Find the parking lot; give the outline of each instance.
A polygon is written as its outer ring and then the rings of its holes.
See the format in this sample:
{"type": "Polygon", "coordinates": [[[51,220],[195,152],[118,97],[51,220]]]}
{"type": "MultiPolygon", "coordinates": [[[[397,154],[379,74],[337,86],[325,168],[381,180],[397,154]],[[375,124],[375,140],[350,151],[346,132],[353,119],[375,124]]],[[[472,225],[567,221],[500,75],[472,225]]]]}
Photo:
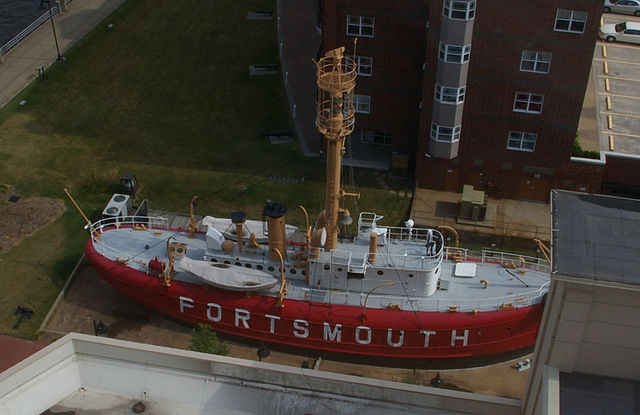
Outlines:
{"type": "MultiPolygon", "coordinates": [[[[626,154],[640,155],[640,45],[617,42],[607,42],[599,40],[596,46],[593,63],[593,79],[596,98],[596,105],[600,150],[626,154]]],[[[640,17],[611,13],[603,13],[602,20],[604,24],[613,24],[625,21],[640,22],[640,17]]]]}

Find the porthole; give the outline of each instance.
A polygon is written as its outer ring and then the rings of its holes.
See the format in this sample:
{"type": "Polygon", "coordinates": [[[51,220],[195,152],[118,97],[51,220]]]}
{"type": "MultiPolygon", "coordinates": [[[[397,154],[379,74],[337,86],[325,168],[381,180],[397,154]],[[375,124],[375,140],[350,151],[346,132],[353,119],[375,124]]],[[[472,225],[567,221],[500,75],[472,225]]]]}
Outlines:
{"type": "Polygon", "coordinates": [[[213,262],[217,262],[217,259],[215,258],[211,258],[212,263],[213,262]]]}
{"type": "Polygon", "coordinates": [[[338,272],[342,272],[342,268],[340,267],[338,268],[337,269],[338,272]]]}
{"type": "Polygon", "coordinates": [[[377,275],[382,275],[385,273],[381,270],[378,270],[377,273],[377,275]]]}
{"type": "Polygon", "coordinates": [[[252,268],[252,265],[249,263],[248,263],[244,265],[246,266],[244,267],[248,268],[252,268]]]}
{"type": "Polygon", "coordinates": [[[263,268],[263,266],[262,265],[258,265],[255,267],[259,270],[262,270],[263,268]]]}
{"type": "Polygon", "coordinates": [[[223,262],[226,264],[230,264],[230,261],[226,260],[223,262]]]}
{"type": "Polygon", "coordinates": [[[290,272],[293,276],[294,275],[296,274],[296,270],[295,269],[291,269],[290,272]]]}
{"type": "Polygon", "coordinates": [[[306,272],[307,271],[303,270],[302,269],[301,274],[306,276],[306,272]]]}
{"type": "Polygon", "coordinates": [[[239,262],[235,262],[235,265],[237,266],[241,266],[243,265],[239,262]]]}
{"type": "Polygon", "coordinates": [[[331,267],[327,264],[325,264],[323,268],[325,269],[323,270],[329,270],[330,268],[331,267]]]}
{"type": "Polygon", "coordinates": [[[413,278],[414,276],[415,275],[411,273],[409,274],[408,275],[409,278],[413,278]]]}
{"type": "Polygon", "coordinates": [[[268,269],[268,271],[273,272],[275,270],[273,266],[269,266],[268,269]]]}

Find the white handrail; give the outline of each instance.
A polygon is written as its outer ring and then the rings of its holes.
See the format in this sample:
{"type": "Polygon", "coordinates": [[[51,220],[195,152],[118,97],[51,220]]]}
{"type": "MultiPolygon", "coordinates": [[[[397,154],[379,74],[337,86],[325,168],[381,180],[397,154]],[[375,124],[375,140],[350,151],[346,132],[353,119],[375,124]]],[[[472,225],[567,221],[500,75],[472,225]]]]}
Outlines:
{"type": "MultiPolygon", "coordinates": [[[[35,30],[50,18],[50,12],[47,10],[44,14],[39,17],[32,23],[20,32],[6,43],[0,47],[0,55],[5,55],[8,51],[14,47],[35,30]]],[[[58,14],[59,12],[58,7],[56,6],[51,8],[51,14],[58,14]]]]}

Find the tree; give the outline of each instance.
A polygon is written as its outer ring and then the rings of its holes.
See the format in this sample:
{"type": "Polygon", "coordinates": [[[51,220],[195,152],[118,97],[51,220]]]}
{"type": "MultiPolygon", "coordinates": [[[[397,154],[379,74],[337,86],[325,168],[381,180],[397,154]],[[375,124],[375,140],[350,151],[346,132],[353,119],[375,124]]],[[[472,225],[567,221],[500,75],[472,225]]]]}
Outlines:
{"type": "Polygon", "coordinates": [[[230,350],[226,342],[218,340],[216,333],[213,331],[205,324],[200,323],[197,327],[192,330],[191,343],[190,349],[195,351],[226,356],[230,350]]]}

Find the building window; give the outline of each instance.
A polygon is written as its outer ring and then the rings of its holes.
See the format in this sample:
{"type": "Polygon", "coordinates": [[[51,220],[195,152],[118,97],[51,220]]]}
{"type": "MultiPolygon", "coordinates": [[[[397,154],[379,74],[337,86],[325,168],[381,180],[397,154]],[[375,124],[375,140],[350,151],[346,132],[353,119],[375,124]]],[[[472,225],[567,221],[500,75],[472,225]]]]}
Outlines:
{"type": "Polygon", "coordinates": [[[530,93],[516,92],[515,96],[514,103],[513,111],[518,112],[533,113],[540,114],[542,109],[544,95],[530,93]]]}
{"type": "Polygon", "coordinates": [[[444,126],[440,126],[435,123],[431,123],[431,138],[437,141],[443,142],[447,142],[452,143],[460,140],[460,136],[461,126],[449,127],[444,126]]]}
{"type": "Polygon", "coordinates": [[[368,95],[364,95],[354,94],[353,97],[355,112],[359,113],[370,114],[370,103],[371,97],[368,95]]]}
{"type": "Polygon", "coordinates": [[[441,42],[440,41],[439,52],[439,59],[445,62],[454,63],[465,63],[469,61],[470,57],[471,45],[460,46],[456,45],[451,45],[441,42]]]}
{"type": "Polygon", "coordinates": [[[436,82],[435,86],[434,99],[439,102],[446,104],[460,104],[464,102],[466,87],[454,88],[444,87],[437,83],[436,82]]]}
{"type": "Polygon", "coordinates": [[[374,17],[356,16],[347,15],[347,35],[365,37],[374,37],[374,17]]]}
{"type": "Polygon", "coordinates": [[[558,9],[557,12],[555,24],[555,31],[567,32],[576,33],[584,33],[586,25],[587,16],[587,12],[561,9],[558,9]]]}
{"type": "Polygon", "coordinates": [[[550,65],[552,54],[548,52],[541,52],[524,50],[522,54],[520,70],[528,72],[549,73],[550,65]]]}
{"type": "Polygon", "coordinates": [[[349,56],[349,58],[353,59],[356,65],[357,75],[361,76],[370,77],[372,76],[372,70],[373,58],[365,56],[349,56]]]}
{"type": "Polygon", "coordinates": [[[509,135],[507,148],[511,150],[515,150],[533,152],[535,148],[536,141],[537,135],[533,133],[525,132],[510,131],[509,135]]]}
{"type": "Polygon", "coordinates": [[[443,16],[453,19],[468,20],[473,19],[475,15],[476,1],[470,1],[466,2],[464,1],[444,0],[443,7],[443,16]]]}
{"type": "Polygon", "coordinates": [[[361,129],[360,134],[362,143],[382,145],[392,145],[392,138],[391,134],[382,133],[369,131],[362,131],[361,129]]]}

